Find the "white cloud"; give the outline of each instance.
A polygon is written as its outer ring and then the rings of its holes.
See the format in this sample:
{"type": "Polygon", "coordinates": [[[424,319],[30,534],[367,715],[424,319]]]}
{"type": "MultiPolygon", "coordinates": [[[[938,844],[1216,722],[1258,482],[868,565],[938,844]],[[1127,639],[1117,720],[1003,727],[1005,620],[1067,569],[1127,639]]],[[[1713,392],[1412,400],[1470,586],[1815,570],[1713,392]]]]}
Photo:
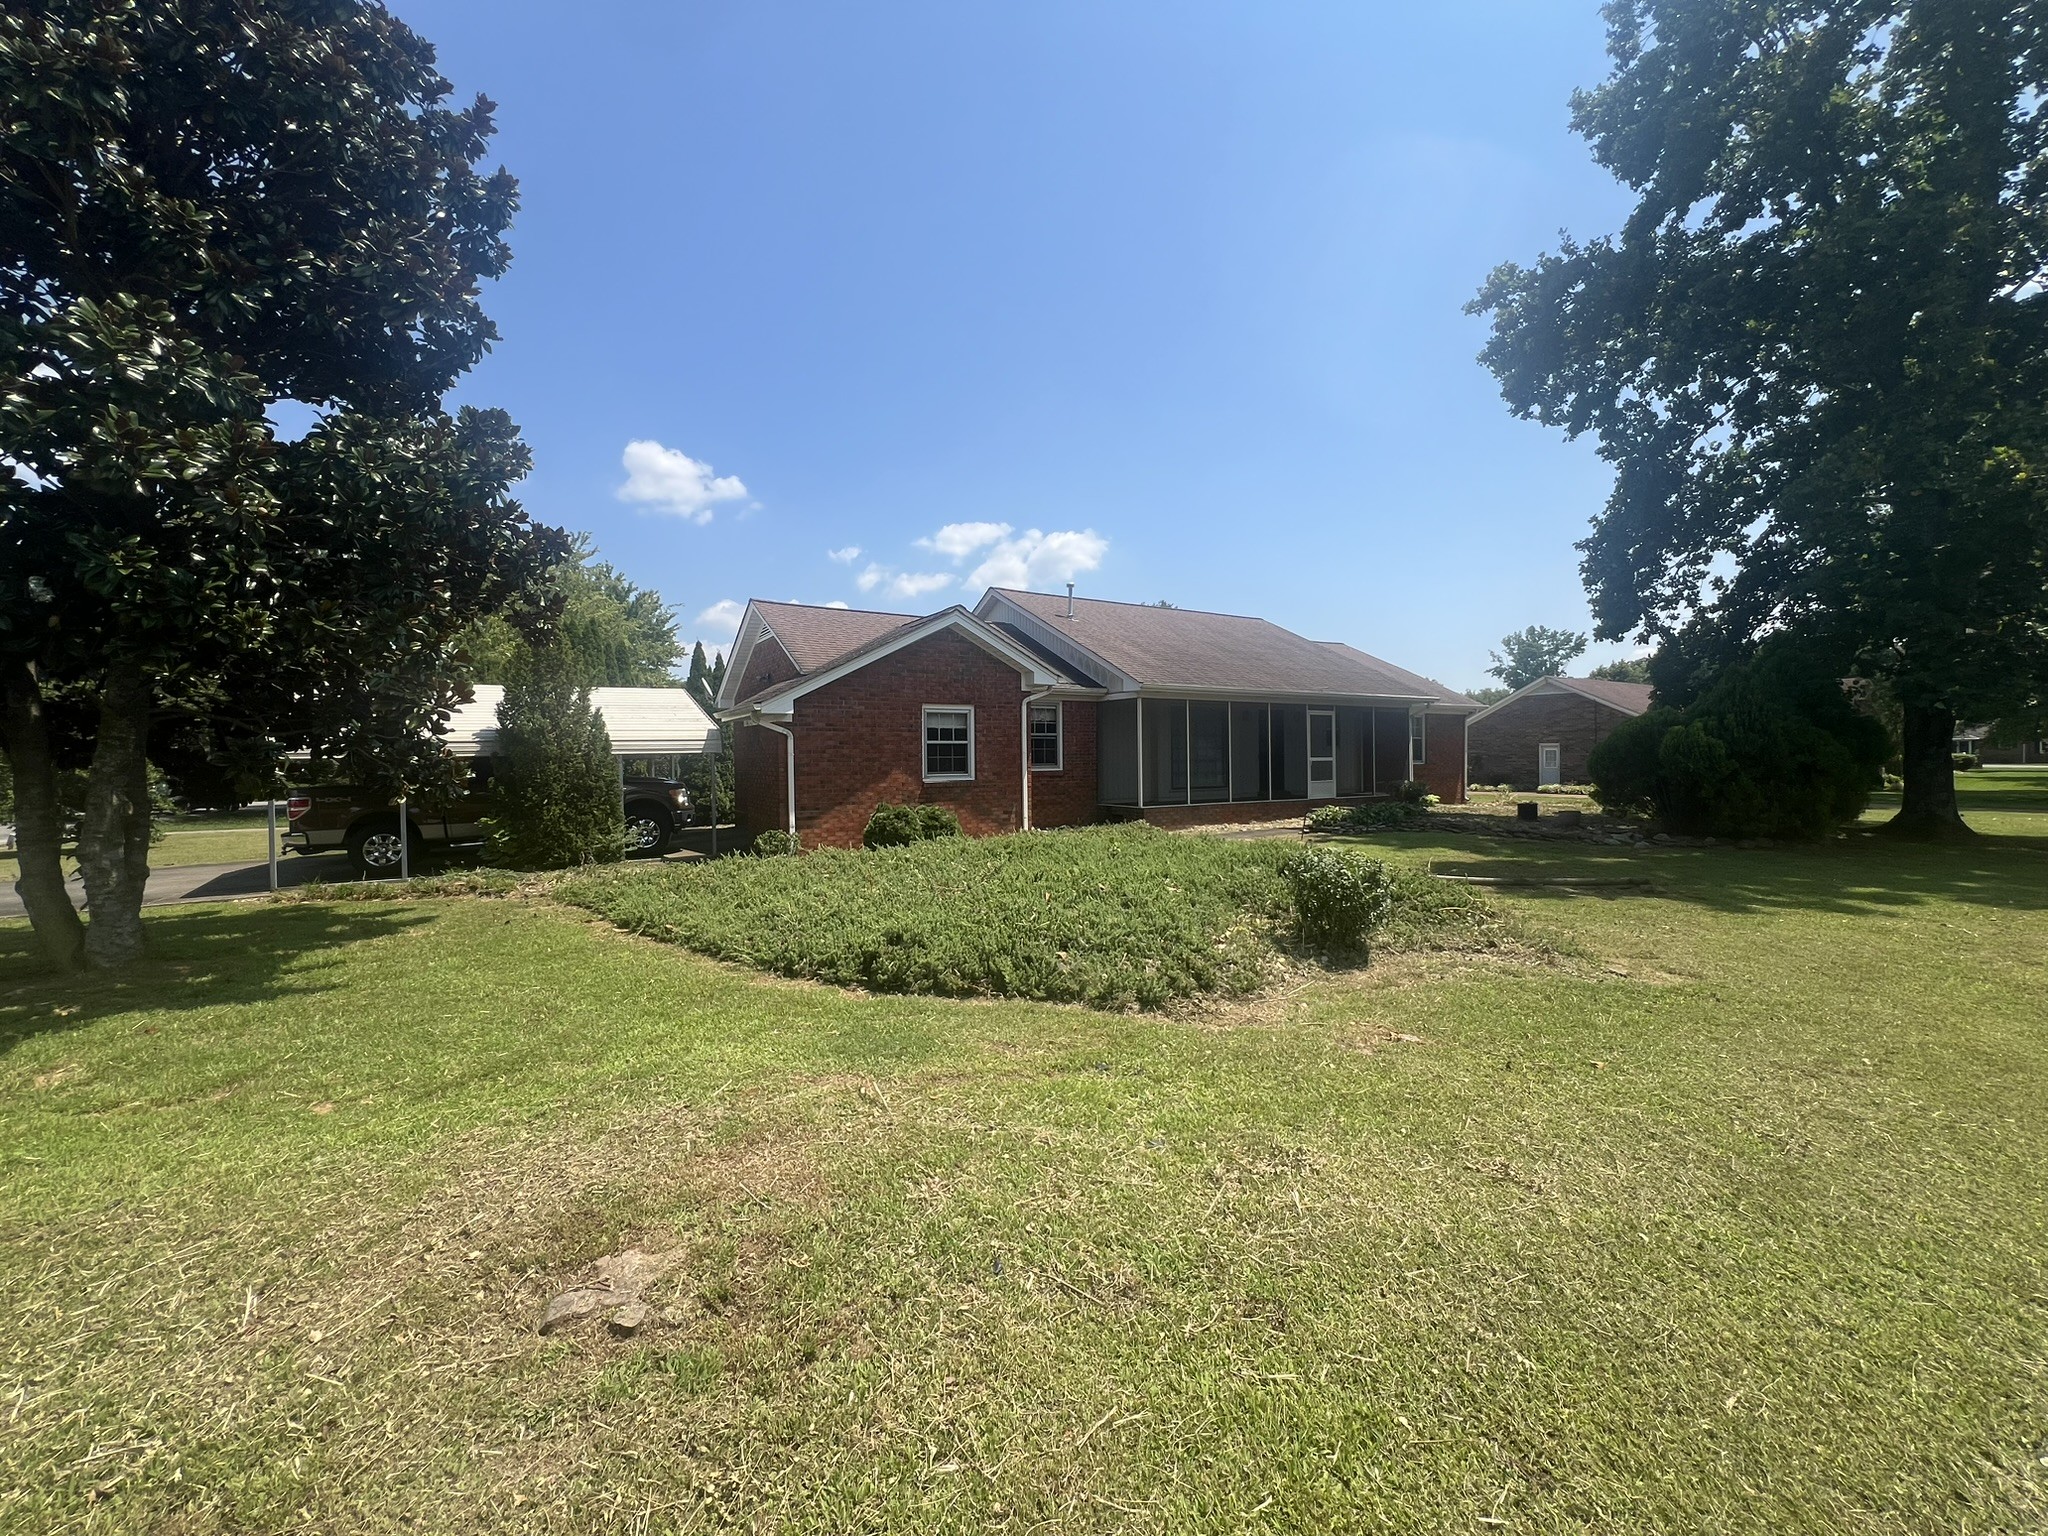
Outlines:
{"type": "Polygon", "coordinates": [[[954,578],[950,573],[922,573],[908,572],[898,574],[891,578],[888,588],[891,594],[901,598],[914,599],[943,588],[951,584],[954,578]]]}
{"type": "Polygon", "coordinates": [[[711,521],[716,504],[745,499],[749,491],[737,476],[716,476],[710,466],[652,440],[633,440],[626,445],[621,461],[628,478],[615,492],[620,500],[646,505],[701,525],[711,521]]]}
{"type": "Polygon", "coordinates": [[[1091,530],[1071,530],[1046,533],[1031,528],[1013,538],[1001,537],[963,583],[970,589],[994,586],[1049,589],[1099,567],[1108,549],[1108,541],[1091,530]]]}
{"type": "Polygon", "coordinates": [[[857,545],[850,545],[842,548],[828,551],[827,556],[832,562],[851,566],[860,556],[863,550],[857,545]]]}
{"type": "Polygon", "coordinates": [[[1011,525],[1004,523],[978,522],[946,524],[929,537],[916,540],[917,546],[946,556],[958,563],[971,554],[1003,539],[1013,531],[1011,525]]]}
{"type": "Polygon", "coordinates": [[[889,571],[877,564],[871,563],[856,577],[856,586],[863,592],[871,591],[889,575],[889,571]]]}
{"type": "Polygon", "coordinates": [[[845,601],[836,599],[827,602],[822,606],[832,609],[847,609],[851,606],[845,601]]]}
{"type": "Polygon", "coordinates": [[[727,599],[718,601],[698,614],[694,622],[695,627],[704,638],[721,637],[727,642],[735,636],[746,606],[735,600],[727,599]]]}

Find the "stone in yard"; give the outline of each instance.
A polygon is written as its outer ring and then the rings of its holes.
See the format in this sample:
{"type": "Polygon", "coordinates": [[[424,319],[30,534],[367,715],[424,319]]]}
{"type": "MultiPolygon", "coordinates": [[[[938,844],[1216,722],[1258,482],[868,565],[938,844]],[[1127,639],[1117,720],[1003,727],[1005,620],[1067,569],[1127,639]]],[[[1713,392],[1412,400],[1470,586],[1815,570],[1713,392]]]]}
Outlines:
{"type": "Polygon", "coordinates": [[[610,1306],[616,1305],[625,1298],[606,1287],[586,1287],[575,1288],[560,1294],[548,1303],[538,1326],[539,1333],[546,1335],[581,1322],[610,1306]]]}
{"type": "Polygon", "coordinates": [[[645,1329],[653,1319],[654,1314],[646,1304],[636,1301],[620,1307],[613,1311],[607,1319],[607,1326],[613,1334],[624,1337],[630,1337],[645,1329]]]}
{"type": "Polygon", "coordinates": [[[678,1258],[674,1253],[649,1253],[637,1247],[598,1259],[593,1267],[599,1281],[613,1289],[636,1298],[643,1289],[671,1269],[678,1258]]]}

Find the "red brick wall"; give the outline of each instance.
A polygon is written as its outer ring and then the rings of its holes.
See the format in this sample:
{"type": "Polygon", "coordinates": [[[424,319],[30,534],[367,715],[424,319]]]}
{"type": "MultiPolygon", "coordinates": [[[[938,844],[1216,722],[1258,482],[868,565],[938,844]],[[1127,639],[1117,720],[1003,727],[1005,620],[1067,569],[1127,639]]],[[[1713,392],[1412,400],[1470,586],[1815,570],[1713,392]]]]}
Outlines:
{"type": "Polygon", "coordinates": [[[786,741],[781,735],[764,727],[748,725],[729,728],[735,775],[734,817],[742,832],[745,845],[762,831],[786,827],[786,741]]]}
{"type": "Polygon", "coordinates": [[[745,700],[767,687],[796,678],[801,673],[777,639],[764,634],[750,652],[746,668],[732,697],[737,700],[745,700]]]}
{"type": "Polygon", "coordinates": [[[1464,803],[1466,799],[1466,715],[1430,714],[1425,717],[1425,760],[1419,767],[1418,777],[1446,804],[1464,803]]]}
{"type": "Polygon", "coordinates": [[[953,809],[970,836],[1012,831],[1020,828],[1023,694],[1019,673],[952,631],[941,631],[799,699],[795,709],[799,833],[804,847],[857,846],[874,808],[879,802],[944,804],[953,809]],[[966,705],[974,707],[974,780],[928,783],[923,780],[923,708],[927,705],[966,705]]]}
{"type": "Polygon", "coordinates": [[[1558,743],[1563,783],[1588,782],[1588,759],[1594,747],[1630,716],[1577,694],[1534,694],[1502,707],[1469,731],[1469,771],[1472,783],[1507,783],[1522,791],[1537,788],[1540,745],[1558,743]]]}
{"type": "Polygon", "coordinates": [[[1098,707],[1095,700],[1063,700],[1063,767],[1059,771],[1035,770],[1032,775],[1032,823],[1039,828],[1085,825],[1095,821],[1098,809],[1097,728],[1098,707]]]}

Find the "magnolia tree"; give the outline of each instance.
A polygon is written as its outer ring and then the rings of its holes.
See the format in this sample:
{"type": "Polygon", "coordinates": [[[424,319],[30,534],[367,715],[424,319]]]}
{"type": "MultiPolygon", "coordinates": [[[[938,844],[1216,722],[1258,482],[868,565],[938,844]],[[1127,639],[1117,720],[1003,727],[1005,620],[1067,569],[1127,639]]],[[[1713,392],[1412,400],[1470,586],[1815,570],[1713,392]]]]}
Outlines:
{"type": "Polygon", "coordinates": [[[1495,272],[1473,307],[1493,317],[1486,358],[1514,411],[1596,440],[1617,474],[1611,499],[1580,550],[1600,639],[1726,636],[1740,650],[1770,635],[1798,637],[1835,668],[1877,680],[1901,705],[1905,791],[1895,830],[1925,836],[1960,834],[1949,753],[1955,723],[2038,712],[2048,683],[2048,89],[2048,12],[2028,0],[1611,0],[1607,7],[1612,77],[1574,102],[1574,127],[1638,200],[1621,233],[1495,272]]]}
{"type": "Polygon", "coordinates": [[[495,337],[477,299],[479,281],[503,271],[516,188],[508,174],[475,169],[492,129],[489,102],[454,108],[430,47],[378,5],[355,0],[49,1],[0,13],[0,449],[13,471],[0,479],[0,738],[14,778],[22,895],[44,954],[59,966],[118,964],[138,955],[149,830],[148,755],[202,757],[246,780],[271,775],[282,748],[316,746],[385,781],[422,782],[441,771],[427,727],[453,700],[458,638],[486,613],[544,601],[544,575],[568,550],[563,536],[531,524],[508,492],[528,466],[515,426],[499,411],[443,411],[440,398],[495,337]],[[72,765],[88,774],[76,845],[92,920],[83,925],[64,890],[55,774],[72,765]],[[281,400],[311,406],[319,423],[299,441],[280,441],[267,414],[281,400]]]}

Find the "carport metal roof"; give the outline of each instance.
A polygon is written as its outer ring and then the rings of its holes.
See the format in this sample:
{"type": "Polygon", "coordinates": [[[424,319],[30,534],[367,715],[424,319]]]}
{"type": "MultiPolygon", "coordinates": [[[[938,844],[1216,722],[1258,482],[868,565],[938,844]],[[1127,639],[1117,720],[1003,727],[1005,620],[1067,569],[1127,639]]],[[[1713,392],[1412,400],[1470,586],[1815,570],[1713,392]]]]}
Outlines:
{"type": "MultiPolygon", "coordinates": [[[[675,688],[602,687],[592,689],[592,700],[606,726],[615,755],[694,754],[718,750],[719,728],[686,689],[675,688]]],[[[450,717],[444,739],[447,749],[458,757],[489,755],[494,749],[497,730],[497,708],[505,690],[499,685],[476,684],[472,702],[456,707],[450,717]]]]}

